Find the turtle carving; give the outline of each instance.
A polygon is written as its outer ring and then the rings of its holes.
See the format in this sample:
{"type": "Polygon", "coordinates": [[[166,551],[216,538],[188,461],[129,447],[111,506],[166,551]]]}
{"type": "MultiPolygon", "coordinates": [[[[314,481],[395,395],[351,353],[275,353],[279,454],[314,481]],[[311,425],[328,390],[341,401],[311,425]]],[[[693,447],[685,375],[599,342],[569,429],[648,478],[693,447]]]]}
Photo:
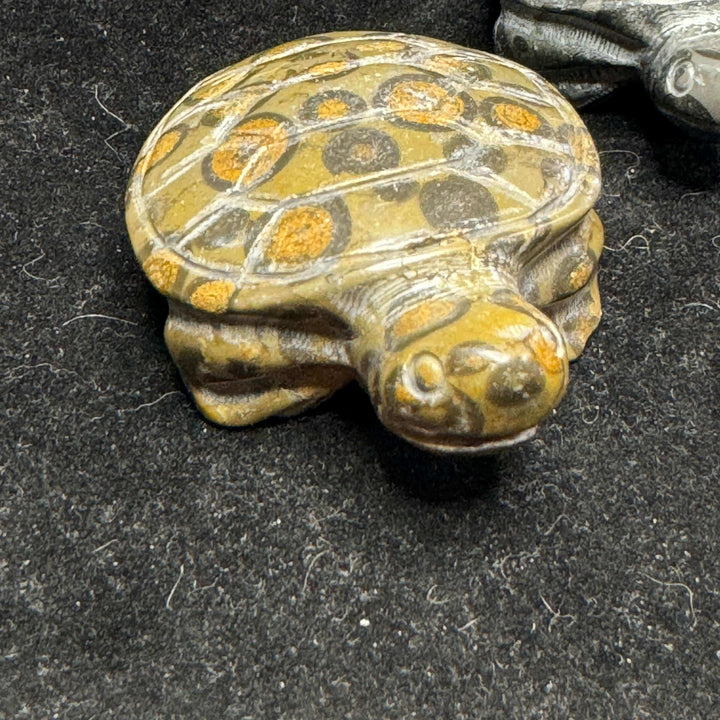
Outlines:
{"type": "Polygon", "coordinates": [[[576,104],[581,105],[606,95],[621,86],[637,80],[643,81],[661,111],[678,124],[715,135],[720,133],[720,0],[503,0],[503,8],[495,29],[496,46],[501,53],[538,70],[555,83],[576,104]]]}
{"type": "Polygon", "coordinates": [[[599,159],[589,134],[570,104],[535,73],[496,56],[421,37],[367,31],[308,37],[259,54],[211,76],[190,89],[151,133],[137,160],[127,194],[127,223],[134,250],[149,280],[170,300],[165,340],[202,414],[222,425],[243,425],[303,411],[355,378],[366,387],[382,423],[417,446],[445,452],[488,452],[526,440],[566,392],[569,361],[578,356],[601,317],[596,270],[603,243],[602,223],[592,208],[600,189],[599,159]]]}

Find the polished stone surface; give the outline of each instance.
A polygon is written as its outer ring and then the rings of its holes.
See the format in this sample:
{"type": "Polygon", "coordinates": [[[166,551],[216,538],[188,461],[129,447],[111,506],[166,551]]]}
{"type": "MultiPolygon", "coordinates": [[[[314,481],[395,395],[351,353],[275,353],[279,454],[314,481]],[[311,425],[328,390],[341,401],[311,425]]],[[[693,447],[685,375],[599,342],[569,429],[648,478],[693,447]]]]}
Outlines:
{"type": "Polygon", "coordinates": [[[355,379],[366,388],[383,424],[412,443],[432,451],[467,454],[494,452],[527,440],[563,397],[569,381],[568,361],[577,358],[601,318],[597,265],[603,245],[603,225],[592,208],[600,192],[600,161],[590,135],[571,105],[539,75],[495,55],[421,36],[373,31],[324,33],[268,49],[219,71],[192,87],[153,129],[135,163],[126,197],[126,219],[132,246],[148,278],[171,302],[164,338],[199,409],[213,422],[236,427],[304,412],[355,379]]]}
{"type": "Polygon", "coordinates": [[[692,132],[720,136],[720,0],[684,0],[677,2],[666,0],[503,0],[503,10],[495,30],[496,45],[501,52],[541,71],[579,105],[586,104],[625,86],[643,83],[659,109],[680,126],[692,132]]]}
{"type": "Polygon", "coordinates": [[[719,235],[718,151],[674,131],[641,96],[621,94],[582,114],[599,148],[604,187],[597,207],[607,230],[601,267],[604,319],[573,368],[573,380],[563,403],[529,443],[491,459],[438,460],[383,430],[362,390],[351,385],[312,412],[235,431],[209,424],[193,406],[162,340],[167,304],[139,270],[124,227],[123,196],[134,158],[157,121],[192,84],[241,57],[293,38],[334,29],[378,28],[426,34],[490,51],[495,9],[468,1],[337,3],[42,2],[6,0],[0,4],[0,149],[3,270],[0,378],[0,717],[15,718],[285,718],[451,717],[706,718],[717,713],[720,637],[720,448],[719,235]]]}

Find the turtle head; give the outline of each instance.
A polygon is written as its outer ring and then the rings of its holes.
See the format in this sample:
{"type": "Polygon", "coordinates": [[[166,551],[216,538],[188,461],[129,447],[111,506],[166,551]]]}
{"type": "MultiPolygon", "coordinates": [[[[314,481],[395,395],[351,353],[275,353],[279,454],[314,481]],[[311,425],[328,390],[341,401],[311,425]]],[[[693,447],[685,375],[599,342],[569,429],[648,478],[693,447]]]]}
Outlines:
{"type": "Polygon", "coordinates": [[[705,132],[720,134],[720,27],[716,32],[699,34],[681,34],[671,37],[660,50],[651,66],[650,87],[656,101],[661,110],[672,119],[682,125],[705,132]]]}
{"type": "Polygon", "coordinates": [[[497,298],[497,292],[492,298],[454,306],[454,310],[442,318],[444,300],[431,300],[409,311],[391,326],[385,352],[379,360],[373,391],[381,420],[392,430],[416,445],[440,452],[473,453],[491,452],[520,442],[532,436],[539,421],[557,405],[567,386],[568,362],[565,344],[558,330],[547,317],[512,293],[497,298]],[[423,327],[413,327],[413,323],[403,321],[412,312],[423,327]]]}

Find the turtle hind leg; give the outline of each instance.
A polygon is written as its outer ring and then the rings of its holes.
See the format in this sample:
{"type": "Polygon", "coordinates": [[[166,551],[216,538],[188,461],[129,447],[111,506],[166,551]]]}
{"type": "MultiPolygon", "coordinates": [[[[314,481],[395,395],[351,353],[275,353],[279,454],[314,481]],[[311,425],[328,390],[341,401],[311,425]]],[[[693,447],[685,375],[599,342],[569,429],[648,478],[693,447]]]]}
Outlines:
{"type": "Polygon", "coordinates": [[[295,374],[275,373],[233,381],[206,382],[203,386],[195,386],[186,382],[200,411],[210,420],[221,425],[242,426],[254,424],[275,416],[288,416],[300,413],[322,402],[355,376],[344,369],[319,367],[317,369],[301,368],[295,374]]]}
{"type": "Polygon", "coordinates": [[[577,107],[583,107],[600,100],[614,93],[623,88],[639,83],[639,77],[635,68],[594,66],[588,67],[579,66],[575,68],[551,70],[545,73],[546,77],[577,107]]]}
{"type": "Polygon", "coordinates": [[[560,331],[565,341],[569,360],[574,360],[581,354],[590,336],[599,324],[602,313],[597,276],[596,272],[586,285],[572,295],[542,308],[543,312],[549,317],[560,331]]]}
{"type": "Polygon", "coordinates": [[[548,72],[548,77],[558,88],[576,107],[581,108],[598,101],[616,92],[623,85],[620,83],[613,83],[606,80],[569,80],[563,79],[561,75],[555,75],[548,72]]]}
{"type": "Polygon", "coordinates": [[[284,328],[250,323],[224,323],[221,319],[205,318],[192,314],[179,304],[172,303],[164,331],[166,344],[200,411],[210,420],[222,425],[241,426],[253,424],[274,416],[296,414],[322,401],[355,377],[354,371],[343,364],[343,347],[335,340],[317,335],[312,337],[304,333],[294,333],[284,328]]]}

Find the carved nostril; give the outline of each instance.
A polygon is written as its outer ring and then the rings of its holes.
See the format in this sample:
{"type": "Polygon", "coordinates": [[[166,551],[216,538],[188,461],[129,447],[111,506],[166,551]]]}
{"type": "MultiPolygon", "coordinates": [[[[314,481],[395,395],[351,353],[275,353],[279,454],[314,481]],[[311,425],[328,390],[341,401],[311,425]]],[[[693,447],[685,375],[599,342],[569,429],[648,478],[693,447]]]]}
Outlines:
{"type": "Polygon", "coordinates": [[[532,399],[541,393],[545,386],[545,376],[541,367],[537,361],[524,358],[514,358],[495,369],[490,376],[487,388],[487,397],[489,401],[498,406],[515,406],[520,405],[532,399]]]}
{"type": "Polygon", "coordinates": [[[422,352],[414,357],[410,365],[411,376],[413,384],[422,392],[432,392],[442,386],[445,381],[445,375],[442,363],[435,355],[429,352],[422,352]]]}

